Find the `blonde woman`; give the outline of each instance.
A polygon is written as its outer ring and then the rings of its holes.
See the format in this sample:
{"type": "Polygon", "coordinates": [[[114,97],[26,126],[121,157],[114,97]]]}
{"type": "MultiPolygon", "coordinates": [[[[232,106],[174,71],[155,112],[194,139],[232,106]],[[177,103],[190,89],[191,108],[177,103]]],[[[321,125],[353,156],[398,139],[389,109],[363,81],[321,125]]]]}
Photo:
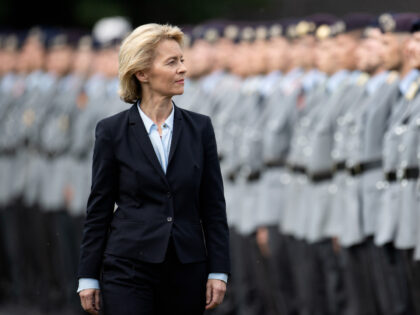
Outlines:
{"type": "Polygon", "coordinates": [[[98,314],[100,309],[104,314],[141,315],[163,314],[197,315],[220,304],[225,296],[227,278],[230,272],[229,240],[222,180],[213,128],[209,117],[178,108],[172,101],[172,96],[183,93],[186,70],[182,49],[183,34],[179,28],[168,25],[148,24],[136,28],[122,43],[119,54],[120,97],[125,101],[132,104],[131,108],[97,123],[92,172],[92,183],[82,241],[78,276],[79,280],[79,291],[82,307],[91,314],[98,314]]]}

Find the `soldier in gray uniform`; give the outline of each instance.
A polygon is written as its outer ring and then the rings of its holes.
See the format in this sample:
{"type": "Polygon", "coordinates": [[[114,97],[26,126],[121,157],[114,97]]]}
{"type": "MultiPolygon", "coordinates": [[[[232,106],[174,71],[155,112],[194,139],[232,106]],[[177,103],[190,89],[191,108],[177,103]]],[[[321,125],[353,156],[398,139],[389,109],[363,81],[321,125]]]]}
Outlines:
{"type": "MultiPolygon", "coordinates": [[[[394,249],[392,243],[375,244],[383,246],[375,246],[372,239],[378,230],[383,228],[387,229],[392,221],[396,222],[395,217],[392,216],[396,209],[386,208],[395,204],[391,200],[389,204],[382,204],[384,190],[383,173],[382,168],[374,167],[374,163],[382,165],[382,153],[383,155],[383,163],[389,165],[393,154],[388,151],[390,147],[384,144],[383,140],[386,131],[392,122],[392,113],[402,94],[406,94],[401,90],[401,84],[405,85],[407,78],[407,73],[410,69],[408,64],[409,60],[403,59],[405,49],[404,42],[407,38],[413,20],[415,16],[411,14],[386,15],[379,16],[379,24],[383,33],[380,37],[382,48],[382,56],[384,68],[389,71],[399,71],[401,75],[400,88],[397,81],[389,82],[383,90],[375,103],[367,107],[363,116],[365,126],[362,143],[362,174],[363,188],[362,198],[363,226],[364,234],[367,239],[370,253],[372,281],[376,290],[377,301],[379,311],[384,314],[398,314],[403,308],[407,313],[412,311],[412,303],[408,289],[407,276],[404,277],[404,264],[399,254],[394,249]],[[396,283],[399,289],[396,291],[396,283]],[[395,21],[393,24],[388,21],[395,21]]],[[[403,229],[409,228],[408,223],[403,229]]]]}
{"type": "Polygon", "coordinates": [[[229,171],[229,176],[234,180],[236,193],[238,198],[235,198],[235,211],[240,211],[238,216],[237,229],[239,235],[236,245],[238,250],[236,254],[239,259],[237,263],[237,281],[234,285],[239,311],[245,314],[249,314],[268,311],[263,302],[264,296],[258,281],[262,271],[261,267],[256,263],[258,256],[254,235],[256,227],[253,217],[257,202],[257,195],[253,192],[257,185],[258,178],[253,168],[254,164],[250,157],[248,138],[245,131],[250,129],[259,110],[259,88],[262,81],[261,72],[265,70],[256,66],[261,64],[258,59],[264,57],[255,53],[254,46],[259,44],[255,38],[255,29],[247,25],[241,28],[241,42],[238,47],[241,60],[253,60],[254,67],[247,67],[237,64],[237,69],[244,78],[241,85],[238,97],[233,107],[229,108],[230,117],[226,117],[228,136],[227,147],[225,166],[229,171]]]}
{"type": "Polygon", "coordinates": [[[357,34],[344,33],[343,21],[338,21],[330,25],[321,25],[316,32],[320,41],[316,62],[320,68],[330,76],[326,82],[323,96],[314,107],[306,116],[305,126],[302,133],[302,143],[301,148],[302,164],[306,172],[307,180],[304,190],[306,197],[306,202],[301,204],[301,216],[302,236],[307,242],[307,256],[309,261],[306,265],[306,273],[309,278],[309,288],[307,294],[307,301],[314,314],[319,313],[334,314],[341,311],[343,302],[340,296],[341,284],[341,275],[338,264],[338,258],[326,229],[331,216],[331,203],[330,188],[332,177],[333,162],[331,154],[334,134],[335,120],[345,105],[343,101],[346,93],[351,85],[350,76],[350,70],[354,70],[354,51],[358,41],[357,34]]]}
{"type": "Polygon", "coordinates": [[[365,85],[369,77],[364,71],[369,71],[367,58],[369,53],[367,49],[365,40],[362,40],[356,50],[356,66],[358,70],[353,72],[348,80],[350,84],[347,95],[342,99],[343,105],[342,110],[336,118],[334,122],[334,134],[331,155],[334,162],[334,177],[332,185],[330,186],[331,200],[331,215],[329,224],[326,228],[327,234],[333,237],[333,243],[336,252],[339,252],[340,258],[344,263],[343,275],[344,281],[346,305],[346,309],[344,313],[356,313],[357,301],[355,302],[354,297],[357,292],[352,284],[352,274],[347,266],[344,251],[345,243],[343,239],[350,239],[342,231],[351,230],[350,227],[355,227],[351,234],[354,235],[358,227],[358,221],[352,220],[348,208],[351,204],[346,201],[348,174],[346,170],[346,161],[348,154],[347,150],[348,140],[350,136],[351,127],[365,95],[365,85]]]}
{"type": "MultiPolygon", "coordinates": [[[[6,214],[8,203],[8,191],[9,183],[5,180],[10,178],[8,174],[11,170],[9,168],[12,154],[4,150],[3,146],[0,146],[0,174],[2,174],[0,181],[0,255],[4,258],[0,262],[0,295],[8,298],[11,285],[11,266],[6,245],[6,239],[9,237],[5,234],[8,230],[7,226],[6,214]]],[[[0,126],[8,118],[8,112],[13,101],[13,95],[11,92],[16,81],[17,77],[15,72],[18,53],[18,39],[16,35],[11,34],[1,38],[0,55],[1,70],[0,87],[0,126]]]]}
{"type": "MultiPolygon", "coordinates": [[[[402,309],[413,312],[412,303],[416,300],[411,297],[410,284],[406,282],[412,277],[413,271],[410,267],[412,266],[412,249],[415,245],[416,231],[417,227],[412,222],[416,217],[416,211],[413,206],[412,200],[414,184],[409,180],[405,174],[410,158],[410,149],[406,147],[405,141],[410,142],[412,133],[406,134],[407,125],[416,111],[418,85],[417,80],[419,75],[418,70],[412,68],[409,55],[401,70],[401,80],[398,87],[399,91],[399,98],[392,108],[383,143],[383,165],[386,182],[382,190],[383,196],[383,206],[381,214],[378,218],[377,229],[375,237],[376,244],[383,245],[376,250],[386,251],[383,261],[387,281],[385,283],[389,289],[391,295],[388,299],[392,301],[392,314],[397,313],[397,309],[402,309]],[[394,289],[398,284],[398,290],[394,289]]],[[[406,17],[412,21],[414,16],[406,15],[397,16],[396,19],[406,17]]],[[[409,27],[405,26],[408,31],[409,27]]]]}
{"type": "Polygon", "coordinates": [[[49,115],[45,118],[40,134],[39,148],[43,156],[43,175],[41,179],[41,191],[39,197],[39,203],[45,218],[44,229],[48,232],[47,236],[50,242],[49,263],[51,267],[50,273],[54,279],[50,287],[54,294],[50,301],[52,305],[68,304],[74,295],[74,275],[76,271],[72,249],[72,240],[75,236],[73,229],[73,223],[66,211],[66,205],[63,192],[66,179],[67,154],[71,138],[71,126],[79,84],[77,79],[70,73],[73,55],[73,49],[70,34],[60,33],[50,39],[46,70],[56,81],[56,92],[50,100],[51,104],[49,115]]]}
{"type": "MultiPolygon", "coordinates": [[[[364,208],[365,202],[364,180],[381,169],[381,159],[374,158],[373,147],[367,148],[365,143],[372,140],[375,136],[370,129],[373,125],[366,126],[366,120],[383,120],[386,124],[388,110],[395,100],[395,85],[396,73],[389,74],[386,70],[390,69],[381,58],[380,41],[381,32],[377,29],[369,29],[366,33],[367,37],[365,41],[366,49],[370,51],[365,64],[367,72],[371,74],[371,78],[365,85],[364,94],[351,107],[343,118],[347,127],[347,151],[345,155],[348,174],[345,180],[345,196],[347,203],[343,223],[347,221],[347,225],[341,225],[346,228],[340,236],[340,242],[343,247],[342,254],[348,292],[348,312],[360,312],[364,311],[368,314],[374,314],[379,311],[377,298],[375,292],[377,290],[372,272],[377,272],[380,268],[371,269],[370,261],[372,238],[366,240],[368,227],[372,223],[367,221],[369,209],[364,208]],[[376,114],[372,113],[376,110],[376,114]]],[[[376,127],[376,132],[380,133],[380,127],[376,127]]],[[[366,193],[370,194],[371,189],[366,193]]],[[[379,135],[379,139],[383,138],[379,135]]]]}
{"type": "MultiPolygon", "coordinates": [[[[290,268],[288,260],[282,245],[278,228],[281,207],[284,202],[282,196],[282,182],[285,176],[284,172],[285,158],[289,142],[288,133],[292,124],[289,118],[293,118],[294,106],[291,89],[288,94],[284,93],[286,89],[286,82],[297,82],[299,76],[290,70],[294,67],[290,50],[291,46],[285,38],[280,36],[280,25],[274,24],[270,26],[271,34],[267,49],[267,53],[270,59],[269,67],[271,71],[265,78],[261,87],[261,98],[264,108],[253,128],[253,143],[251,147],[259,164],[258,168],[262,174],[258,189],[257,218],[256,240],[261,254],[267,265],[266,287],[271,290],[271,298],[277,313],[290,314],[294,308],[292,299],[293,293],[290,275],[290,268]]],[[[299,85],[293,85],[297,89],[299,85]]]]}
{"type": "MultiPolygon", "coordinates": [[[[418,113],[410,120],[407,132],[411,133],[416,129],[412,137],[418,140],[411,140],[418,142],[412,147],[415,147],[417,154],[410,155],[410,156],[407,160],[407,177],[415,177],[417,171],[417,187],[412,198],[415,200],[414,206],[417,211],[416,216],[417,223],[416,226],[416,245],[414,253],[414,258],[415,260],[412,265],[411,289],[415,311],[420,313],[420,265],[419,261],[420,255],[420,237],[419,228],[420,216],[418,212],[420,203],[420,193],[419,185],[420,182],[417,170],[420,165],[420,142],[418,137],[420,133],[420,116],[418,113]],[[417,157],[417,161],[414,161],[415,157],[417,157]],[[410,167],[414,164],[414,168],[410,167]]],[[[411,68],[420,69],[420,18],[413,23],[411,30],[412,34],[407,46],[407,49],[409,53],[411,62],[410,61],[411,68]]],[[[409,179],[412,181],[415,179],[409,179]]]]}

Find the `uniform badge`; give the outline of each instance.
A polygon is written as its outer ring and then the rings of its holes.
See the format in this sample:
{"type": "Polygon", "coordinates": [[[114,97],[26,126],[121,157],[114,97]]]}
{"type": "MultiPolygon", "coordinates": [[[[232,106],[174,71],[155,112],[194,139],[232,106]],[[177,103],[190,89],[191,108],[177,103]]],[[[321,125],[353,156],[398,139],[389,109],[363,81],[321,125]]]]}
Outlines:
{"type": "Polygon", "coordinates": [[[406,94],[405,93],[405,98],[410,101],[414,98],[417,93],[417,92],[419,88],[419,84],[416,82],[412,82],[410,86],[406,94]]]}
{"type": "Polygon", "coordinates": [[[387,78],[387,82],[388,84],[392,84],[398,77],[399,76],[397,71],[391,71],[388,76],[387,78]]]}
{"type": "Polygon", "coordinates": [[[363,74],[360,74],[357,80],[357,84],[358,86],[362,86],[368,81],[369,77],[370,76],[366,73],[361,73],[363,74]]]}
{"type": "Polygon", "coordinates": [[[33,123],[35,119],[35,114],[33,110],[31,109],[26,109],[23,114],[22,119],[23,122],[25,126],[30,127],[33,123]]]}
{"type": "Polygon", "coordinates": [[[69,124],[69,119],[68,115],[61,115],[59,119],[59,126],[60,130],[64,132],[68,130],[69,124]]]}
{"type": "Polygon", "coordinates": [[[88,99],[88,98],[87,94],[83,91],[81,92],[80,92],[77,98],[76,102],[79,109],[84,109],[87,103],[88,99]]]}

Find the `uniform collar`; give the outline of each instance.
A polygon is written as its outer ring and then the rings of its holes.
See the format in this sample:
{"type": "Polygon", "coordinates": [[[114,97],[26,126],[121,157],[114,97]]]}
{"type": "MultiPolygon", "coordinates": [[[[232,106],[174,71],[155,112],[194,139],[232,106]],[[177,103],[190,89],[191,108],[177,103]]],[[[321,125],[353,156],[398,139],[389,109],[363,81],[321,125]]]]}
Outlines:
{"type": "Polygon", "coordinates": [[[347,70],[340,70],[332,75],[328,80],[327,85],[327,89],[330,93],[334,92],[337,87],[341,84],[344,79],[346,79],[349,73],[349,71],[347,70]]]}
{"type": "Polygon", "coordinates": [[[413,69],[404,76],[404,78],[402,78],[399,84],[399,88],[402,95],[405,95],[408,91],[412,82],[418,78],[420,74],[419,70],[415,69],[413,69]]]}
{"type": "Polygon", "coordinates": [[[366,89],[369,95],[372,95],[385,81],[389,73],[388,71],[384,71],[380,73],[371,77],[369,81],[366,84],[366,89]]]}

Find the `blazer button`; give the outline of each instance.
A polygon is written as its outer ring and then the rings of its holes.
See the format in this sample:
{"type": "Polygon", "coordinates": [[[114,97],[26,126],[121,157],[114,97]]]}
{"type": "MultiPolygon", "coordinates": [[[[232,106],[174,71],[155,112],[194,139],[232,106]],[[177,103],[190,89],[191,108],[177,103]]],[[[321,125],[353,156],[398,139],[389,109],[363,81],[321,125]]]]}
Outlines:
{"type": "Polygon", "coordinates": [[[168,191],[167,193],[167,197],[170,198],[172,197],[171,192],[168,191]]]}
{"type": "Polygon", "coordinates": [[[172,217],[167,217],[167,221],[170,222],[172,221],[172,217]]]}

